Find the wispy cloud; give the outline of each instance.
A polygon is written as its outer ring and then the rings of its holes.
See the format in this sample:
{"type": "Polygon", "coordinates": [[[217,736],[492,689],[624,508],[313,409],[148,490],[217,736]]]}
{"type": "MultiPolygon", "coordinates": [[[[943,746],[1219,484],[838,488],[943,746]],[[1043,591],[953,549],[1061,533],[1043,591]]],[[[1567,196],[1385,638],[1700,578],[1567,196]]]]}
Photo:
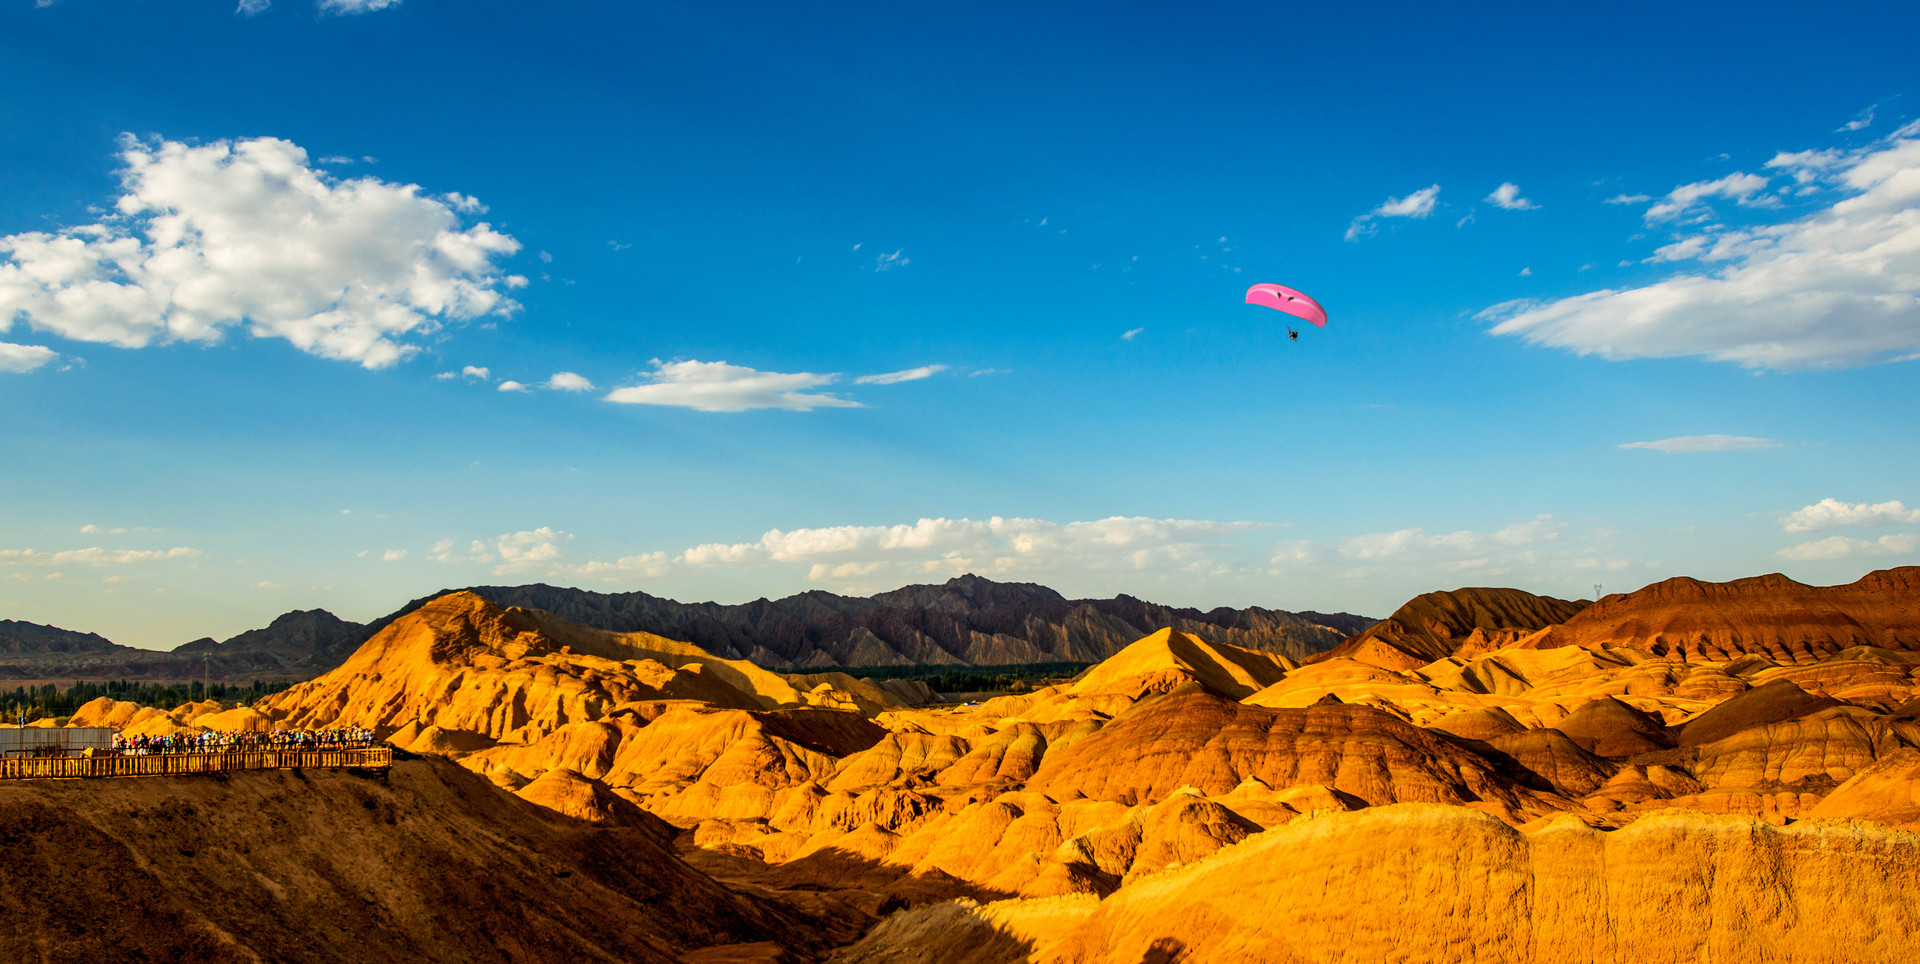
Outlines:
{"type": "Polygon", "coordinates": [[[1672,220],[1699,208],[1707,201],[1714,198],[1732,199],[1738,203],[1753,204],[1756,196],[1767,188],[1770,179],[1760,175],[1736,172],[1717,179],[1690,183],[1677,186],[1643,213],[1643,219],[1649,223],[1672,220]]]}
{"type": "Polygon", "coordinates": [[[642,384],[617,389],[608,394],[605,400],[622,403],[684,407],[711,412],[735,412],[766,408],[804,411],[826,407],[861,407],[859,402],[811,391],[835,382],[839,374],[791,373],[764,372],[723,362],[680,361],[664,362],[654,359],[654,371],[641,375],[649,381],[642,384]]]}
{"type": "Polygon", "coordinates": [[[1405,218],[1424,219],[1433,212],[1441,186],[1435,184],[1402,197],[1390,197],[1368,213],[1355,218],[1345,233],[1345,240],[1355,241],[1372,233],[1375,229],[1372,223],[1377,218],[1405,218]]]}
{"type": "Polygon", "coordinates": [[[1145,331],[1144,327],[1129,329],[1120,335],[1120,339],[1130,341],[1134,339],[1145,331]]]}
{"type": "Polygon", "coordinates": [[[1920,509],[1909,509],[1899,499],[1876,504],[1842,502],[1831,497],[1782,516],[1779,522],[1786,531],[1799,533],[1820,531],[1833,528],[1896,525],[1920,522],[1920,509]]]}
{"type": "MultiPolygon", "coordinates": [[[[1698,266],[1656,283],[1623,290],[1606,289],[1544,303],[1512,303],[1480,313],[1495,323],[1492,333],[1611,359],[1699,356],[1758,369],[1840,368],[1920,358],[1920,125],[1910,125],[1859,151],[1782,154],[1771,166],[1792,174],[1802,188],[1838,192],[1839,200],[1796,220],[1735,230],[1710,227],[1661,247],[1655,261],[1698,266]]],[[[1706,196],[1747,196],[1766,184],[1766,178],[1741,174],[1676,189],[1648,211],[1648,219],[1675,218],[1706,196]]]]}
{"type": "Polygon", "coordinates": [[[1861,539],[1837,535],[1803,543],[1779,551],[1775,554],[1786,559],[1798,561],[1819,561],[1840,559],[1855,556],[1895,556],[1913,554],[1920,546],[1920,535],[1909,533],[1884,535],[1876,539],[1861,539]]]}
{"type": "Polygon", "coordinates": [[[460,375],[465,377],[485,381],[491,378],[490,368],[478,366],[469,365],[462,368],[460,375]]]}
{"type": "Polygon", "coordinates": [[[319,10],[323,13],[343,15],[357,14],[375,11],[398,5],[402,0],[318,0],[319,10]]]}
{"type": "Polygon", "coordinates": [[[910,381],[925,379],[945,370],[948,366],[941,364],[933,364],[910,369],[886,373],[861,376],[853,380],[855,384],[864,384],[887,385],[910,381]]]}
{"type": "Polygon", "coordinates": [[[899,249],[889,254],[881,254],[876,258],[875,271],[882,272],[905,266],[911,263],[911,259],[903,254],[903,249],[899,249]]]}
{"type": "Polygon", "coordinates": [[[1492,579],[1545,570],[1606,572],[1628,569],[1630,562],[1608,550],[1605,539],[1593,533],[1578,541],[1565,538],[1571,526],[1551,515],[1541,515],[1513,522],[1495,531],[1460,530],[1436,533],[1422,527],[1356,535],[1333,542],[1302,540],[1276,544],[1270,563],[1275,576],[1331,579],[1352,584],[1390,584],[1431,587],[1435,579],[1456,578],[1492,579]]]}
{"type": "Polygon", "coordinates": [[[1541,207],[1536,202],[1520,196],[1520,187],[1512,182],[1503,182],[1483,200],[1505,210],[1533,210],[1541,207]]]}
{"type": "Polygon", "coordinates": [[[188,547],[179,547],[163,550],[112,550],[99,547],[50,552],[43,552],[30,549],[0,550],[0,564],[11,565],[56,566],[79,564],[98,566],[124,566],[200,557],[205,556],[201,550],[188,547]]]}
{"type": "Polygon", "coordinates": [[[1651,196],[1644,194],[1627,194],[1623,193],[1606,199],[1604,203],[1611,205],[1628,205],[1642,203],[1651,200],[1651,196]]]}
{"type": "Polygon", "coordinates": [[[1854,132],[1867,128],[1873,122],[1878,104],[1874,104],[1864,109],[1853,118],[1835,131],[1837,133],[1854,132]]]}
{"type": "Polygon", "coordinates": [[[1766,449],[1779,447],[1783,444],[1773,439],[1719,434],[1681,436],[1658,440],[1623,443],[1616,447],[1623,449],[1640,449],[1657,451],[1669,454],[1678,454],[1766,449]]]}

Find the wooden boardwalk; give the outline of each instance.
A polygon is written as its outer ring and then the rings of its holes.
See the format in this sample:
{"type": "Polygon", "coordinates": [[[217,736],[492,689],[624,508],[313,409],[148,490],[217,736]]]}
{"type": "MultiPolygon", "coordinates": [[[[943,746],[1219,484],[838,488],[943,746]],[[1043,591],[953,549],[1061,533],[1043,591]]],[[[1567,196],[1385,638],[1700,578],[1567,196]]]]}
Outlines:
{"type": "Polygon", "coordinates": [[[295,749],[291,748],[252,748],[205,752],[161,753],[142,755],[100,755],[91,757],[11,758],[0,760],[0,779],[48,779],[153,776],[300,768],[386,768],[392,764],[393,750],[384,746],[295,749]]]}

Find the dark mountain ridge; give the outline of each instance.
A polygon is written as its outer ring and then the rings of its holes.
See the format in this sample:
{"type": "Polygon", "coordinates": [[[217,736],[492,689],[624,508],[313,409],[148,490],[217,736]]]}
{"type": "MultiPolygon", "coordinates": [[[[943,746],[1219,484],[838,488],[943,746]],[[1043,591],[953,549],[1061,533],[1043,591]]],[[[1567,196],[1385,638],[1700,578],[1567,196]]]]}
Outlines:
{"type": "MultiPolygon", "coordinates": [[[[1103,600],[1070,600],[1048,587],[1030,583],[1003,583],[965,574],[943,584],[913,585],[867,597],[851,597],[818,590],[742,604],[683,603],[641,592],[607,593],[543,585],[471,588],[494,604],[541,609],[579,625],[617,632],[643,631],[695,643],[721,657],[746,659],[773,670],[906,665],[999,666],[1055,662],[1098,662],[1146,634],[1169,627],[1208,639],[1299,658],[1325,650],[1374,623],[1354,614],[1291,613],[1257,607],[1200,609],[1168,607],[1125,595],[1103,600]]],[[[284,613],[269,625],[220,641],[203,637],[164,653],[119,646],[94,635],[22,623],[12,650],[0,635],[0,679],[102,679],[250,681],[305,680],[331,670],[387,624],[452,589],[425,596],[370,624],[353,623],[320,609],[284,613]],[[63,640],[60,644],[30,642],[42,638],[63,640]]]]}
{"type": "MultiPolygon", "coordinates": [[[[1353,614],[1291,613],[1260,608],[1199,610],[1164,606],[1124,595],[1102,600],[1070,600],[1050,588],[1030,583],[1002,583],[969,574],[938,584],[909,586],[868,597],[853,597],[815,590],[776,600],[760,599],[744,604],[682,603],[641,592],[603,593],[544,585],[469,588],[497,605],[541,609],[577,624],[618,632],[644,631],[691,642],[723,657],[746,659],[773,669],[921,665],[988,666],[1046,662],[1097,662],[1150,632],[1169,627],[1216,641],[1300,658],[1330,648],[1375,622],[1353,614]]],[[[396,616],[444,593],[437,593],[405,606],[396,616]]],[[[369,636],[394,617],[369,625],[369,636]]]]}
{"type": "Polygon", "coordinates": [[[268,626],[241,633],[223,642],[208,637],[183,644],[171,651],[155,651],[117,645],[100,636],[31,623],[0,620],[0,679],[61,681],[122,679],[173,682],[200,679],[223,682],[306,680],[338,665],[372,634],[365,625],[341,619],[322,609],[284,613],[268,626]]]}
{"type": "Polygon", "coordinates": [[[121,647],[94,633],[82,633],[52,626],[13,620],[0,620],[0,653],[8,656],[108,652],[121,647]]]}

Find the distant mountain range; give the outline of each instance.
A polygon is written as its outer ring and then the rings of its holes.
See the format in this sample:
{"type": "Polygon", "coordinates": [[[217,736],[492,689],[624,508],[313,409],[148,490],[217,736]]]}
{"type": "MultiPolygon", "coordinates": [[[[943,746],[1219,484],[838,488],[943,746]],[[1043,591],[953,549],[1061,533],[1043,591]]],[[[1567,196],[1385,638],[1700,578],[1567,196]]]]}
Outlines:
{"type": "MultiPolygon", "coordinates": [[[[818,591],[737,605],[682,603],[641,592],[611,594],[550,586],[474,587],[470,590],[499,605],[543,609],[576,624],[619,632],[643,631],[694,643],[711,652],[781,670],[919,665],[980,666],[1054,662],[1097,662],[1154,630],[1168,628],[1297,659],[1329,649],[1375,622],[1354,614],[1291,613],[1260,608],[1199,610],[1169,607],[1123,595],[1104,600],[1069,600],[1052,589],[1031,583],[1002,583],[967,574],[939,585],[914,585],[864,598],[818,591]]],[[[182,680],[206,677],[225,682],[308,679],[336,666],[388,623],[452,589],[416,600],[369,625],[346,621],[324,610],[294,611],[223,642],[204,637],[164,653],[119,646],[99,636],[21,622],[0,622],[0,680],[138,679],[182,680]]]]}
{"type": "Polygon", "coordinates": [[[317,610],[287,612],[265,628],[248,631],[221,643],[207,637],[184,644],[167,653],[118,645],[100,636],[22,621],[0,621],[0,680],[28,680],[125,679],[155,681],[181,681],[208,677],[223,682],[303,680],[338,665],[370,636],[366,626],[317,610]]]}
{"type": "MultiPolygon", "coordinates": [[[[1097,662],[1156,629],[1172,628],[1220,642],[1299,658],[1329,649],[1375,622],[1354,614],[1291,613],[1260,608],[1199,610],[1167,607],[1124,595],[1104,600],[1069,600],[1050,588],[1030,583],[1003,583],[965,574],[940,585],[914,585],[868,597],[850,597],[819,591],[737,605],[682,603],[641,592],[609,594],[541,585],[469,589],[497,605],[542,609],[575,624],[619,632],[642,631],[691,642],[716,655],[747,660],[771,669],[921,665],[980,666],[1054,662],[1097,662]]],[[[396,617],[444,593],[410,603],[396,617]]]]}

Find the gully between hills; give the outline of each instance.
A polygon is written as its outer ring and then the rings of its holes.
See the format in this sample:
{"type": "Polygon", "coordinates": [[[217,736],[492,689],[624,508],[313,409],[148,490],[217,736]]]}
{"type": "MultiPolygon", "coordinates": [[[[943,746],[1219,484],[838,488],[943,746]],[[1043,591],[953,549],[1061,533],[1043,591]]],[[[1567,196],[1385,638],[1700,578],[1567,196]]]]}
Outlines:
{"type": "Polygon", "coordinates": [[[968,706],[938,705],[919,684],[773,673],[653,635],[605,633],[454,592],[391,623],[335,671],[246,709],[188,706],[170,713],[96,701],[72,721],[137,731],[368,726],[411,753],[385,784],[338,773],[0,790],[1,833],[29,844],[1,867],[0,943],[30,959],[64,959],[61,946],[160,959],[187,946],[201,959],[1048,961],[1896,961],[1920,946],[1920,567],[1820,589],[1772,576],[1715,585],[1681,578],[1588,605],[1498,589],[1433,593],[1308,663],[1161,630],[1066,684],[968,706]],[[120,894],[158,927],[128,928],[41,893],[116,873],[136,883],[120,894]]]}

